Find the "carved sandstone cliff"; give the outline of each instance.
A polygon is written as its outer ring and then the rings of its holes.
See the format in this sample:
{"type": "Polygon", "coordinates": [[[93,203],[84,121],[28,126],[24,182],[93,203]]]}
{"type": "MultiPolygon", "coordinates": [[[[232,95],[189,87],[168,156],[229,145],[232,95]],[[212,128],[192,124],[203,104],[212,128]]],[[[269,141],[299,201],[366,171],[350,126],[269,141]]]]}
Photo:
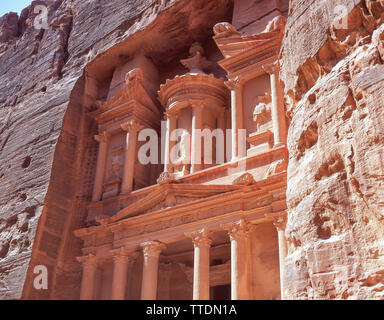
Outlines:
{"type": "Polygon", "coordinates": [[[81,276],[80,266],[74,258],[80,254],[81,243],[73,237],[73,230],[83,225],[86,217],[86,205],[91,199],[93,179],[96,162],[97,144],[92,137],[98,129],[87,115],[96,100],[104,98],[115,67],[140,47],[142,53],[160,65],[172,62],[175,55],[188,49],[186,44],[199,40],[200,36],[209,33],[217,22],[228,20],[232,5],[232,1],[146,0],[125,1],[58,0],[54,1],[35,1],[18,16],[12,13],[0,18],[0,179],[1,183],[0,194],[0,299],[33,298],[37,299],[58,298],[78,299],[81,276]],[[49,273],[49,289],[36,293],[32,288],[34,266],[47,265],[49,273]],[[36,5],[47,5],[49,14],[49,29],[36,30],[33,25],[36,16],[33,12],[36,5]]]}
{"type": "Polygon", "coordinates": [[[289,253],[286,263],[286,293],[288,298],[299,299],[349,299],[383,298],[384,290],[383,250],[384,188],[383,180],[384,152],[384,91],[383,87],[384,73],[384,1],[354,0],[334,1],[330,0],[314,1],[291,0],[290,9],[281,56],[281,75],[285,83],[285,92],[290,106],[287,111],[291,119],[288,137],[288,147],[290,154],[288,174],[287,203],[289,209],[286,235],[288,239],[289,253]]]}

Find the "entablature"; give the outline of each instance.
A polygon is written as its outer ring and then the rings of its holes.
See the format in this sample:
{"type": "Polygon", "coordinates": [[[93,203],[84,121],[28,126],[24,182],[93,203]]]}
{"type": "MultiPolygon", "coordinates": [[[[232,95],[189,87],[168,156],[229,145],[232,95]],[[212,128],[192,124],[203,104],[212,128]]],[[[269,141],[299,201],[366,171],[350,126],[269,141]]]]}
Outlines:
{"type": "MultiPolygon", "coordinates": [[[[274,212],[286,211],[285,192],[285,173],[281,173],[271,179],[260,184],[256,183],[242,187],[236,186],[226,186],[227,190],[218,194],[186,203],[158,209],[152,212],[140,214],[133,216],[127,216],[124,210],[113,217],[98,219],[100,225],[76,231],[76,235],[84,240],[85,244],[104,245],[110,241],[116,246],[134,246],[146,239],[152,238],[164,242],[181,240],[185,232],[191,232],[198,227],[203,225],[212,230],[220,230],[220,224],[229,223],[244,217],[250,222],[257,224],[269,221],[265,215],[274,212]]],[[[212,186],[213,188],[219,187],[223,190],[223,186],[212,186]]],[[[188,184],[182,187],[188,188],[188,184]]],[[[179,186],[174,185],[177,189],[179,186]]]]}

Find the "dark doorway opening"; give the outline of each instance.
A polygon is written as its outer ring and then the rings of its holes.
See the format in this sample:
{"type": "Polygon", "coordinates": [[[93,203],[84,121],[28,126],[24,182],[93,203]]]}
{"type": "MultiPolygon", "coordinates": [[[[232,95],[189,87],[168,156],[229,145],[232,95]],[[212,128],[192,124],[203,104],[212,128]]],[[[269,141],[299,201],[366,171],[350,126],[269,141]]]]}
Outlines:
{"type": "Polygon", "coordinates": [[[228,283],[228,285],[223,285],[215,286],[211,288],[211,299],[214,300],[231,300],[231,287],[228,283]]]}

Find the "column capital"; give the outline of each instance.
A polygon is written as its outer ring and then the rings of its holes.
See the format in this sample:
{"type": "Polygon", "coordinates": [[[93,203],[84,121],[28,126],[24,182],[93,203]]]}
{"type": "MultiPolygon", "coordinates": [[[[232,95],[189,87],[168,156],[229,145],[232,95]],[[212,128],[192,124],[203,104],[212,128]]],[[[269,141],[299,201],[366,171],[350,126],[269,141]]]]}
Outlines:
{"type": "Polygon", "coordinates": [[[267,73],[271,75],[272,74],[277,74],[275,73],[279,72],[279,65],[277,61],[269,64],[267,64],[262,66],[263,70],[267,73]]]}
{"type": "Polygon", "coordinates": [[[241,88],[245,81],[238,76],[234,78],[229,78],[228,81],[225,82],[225,84],[229,90],[235,90],[241,88]]]}
{"type": "Polygon", "coordinates": [[[132,132],[138,132],[146,127],[137,121],[135,120],[131,120],[125,123],[121,124],[121,128],[123,131],[132,132]]]}
{"type": "Polygon", "coordinates": [[[212,232],[206,229],[202,229],[202,230],[196,232],[186,233],[185,232],[185,236],[192,239],[193,244],[195,248],[198,247],[198,248],[203,247],[210,247],[212,243],[212,232]]]}
{"type": "Polygon", "coordinates": [[[231,240],[237,240],[241,238],[246,238],[248,237],[252,227],[251,227],[243,218],[238,221],[223,225],[222,226],[223,229],[227,231],[231,240]]]}
{"type": "Polygon", "coordinates": [[[266,217],[271,220],[274,225],[277,229],[279,231],[285,231],[287,220],[287,213],[285,212],[278,212],[280,213],[275,213],[265,214],[266,217]]]}
{"type": "Polygon", "coordinates": [[[158,241],[149,241],[141,244],[141,246],[143,249],[144,258],[145,257],[159,257],[162,251],[166,249],[166,245],[158,241]]]}
{"type": "Polygon", "coordinates": [[[172,111],[172,112],[168,110],[165,114],[165,117],[170,119],[177,120],[180,115],[179,112],[176,112],[172,111]]]}
{"type": "Polygon", "coordinates": [[[76,259],[77,261],[83,264],[83,266],[96,266],[98,262],[98,261],[97,257],[93,254],[89,254],[84,256],[78,257],[76,259]]]}
{"type": "Polygon", "coordinates": [[[94,135],[94,139],[99,143],[103,142],[107,142],[108,136],[107,132],[103,132],[97,135],[94,135]]]}
{"type": "Polygon", "coordinates": [[[198,109],[203,110],[206,106],[205,102],[201,101],[190,101],[189,103],[192,109],[198,109]]]}
{"type": "Polygon", "coordinates": [[[114,263],[125,264],[133,263],[137,257],[138,253],[134,251],[126,249],[127,248],[121,247],[123,248],[115,249],[111,250],[110,252],[112,255],[114,263]]]}

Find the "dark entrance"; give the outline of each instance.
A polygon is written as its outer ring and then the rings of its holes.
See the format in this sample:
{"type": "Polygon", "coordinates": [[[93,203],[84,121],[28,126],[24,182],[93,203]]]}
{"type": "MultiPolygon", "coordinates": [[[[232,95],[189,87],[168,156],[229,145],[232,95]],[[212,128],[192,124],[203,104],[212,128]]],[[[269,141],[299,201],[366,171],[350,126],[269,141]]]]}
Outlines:
{"type": "Polygon", "coordinates": [[[214,300],[231,300],[231,286],[229,285],[221,285],[219,286],[211,287],[211,299],[214,300]]]}

